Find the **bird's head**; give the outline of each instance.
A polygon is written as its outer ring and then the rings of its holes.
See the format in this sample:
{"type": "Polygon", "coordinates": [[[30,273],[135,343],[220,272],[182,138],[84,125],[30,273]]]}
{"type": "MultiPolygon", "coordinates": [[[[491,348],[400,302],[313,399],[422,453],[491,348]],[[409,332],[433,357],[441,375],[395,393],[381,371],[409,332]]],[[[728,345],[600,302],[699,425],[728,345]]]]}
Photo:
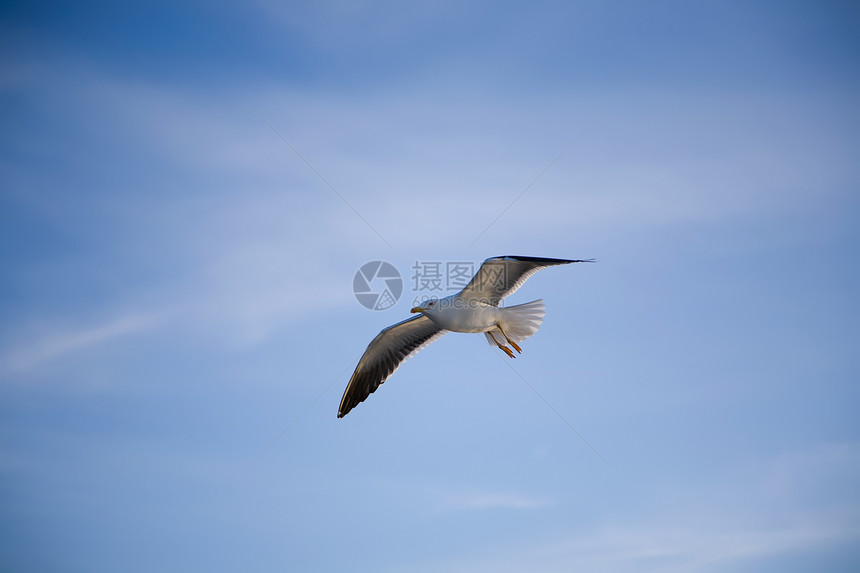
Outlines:
{"type": "Polygon", "coordinates": [[[420,313],[429,314],[436,310],[438,306],[438,299],[430,299],[425,301],[420,305],[412,308],[410,312],[413,313],[420,313]]]}

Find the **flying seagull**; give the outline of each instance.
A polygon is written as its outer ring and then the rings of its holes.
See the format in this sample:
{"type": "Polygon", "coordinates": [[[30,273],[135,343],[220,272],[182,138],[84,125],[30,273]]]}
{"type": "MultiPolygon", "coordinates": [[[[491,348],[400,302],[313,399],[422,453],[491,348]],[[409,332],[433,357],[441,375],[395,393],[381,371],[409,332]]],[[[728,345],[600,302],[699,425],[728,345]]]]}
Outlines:
{"type": "Polygon", "coordinates": [[[464,289],[458,293],[441,299],[432,299],[420,306],[412,308],[411,312],[420,314],[382,330],[369,344],[350,379],[339,406],[338,418],[342,418],[378,388],[407,359],[448,332],[484,333],[490,345],[496,346],[512,358],[516,357],[510,347],[519,353],[523,352],[518,343],[537,332],[545,314],[545,307],[542,299],[510,307],[499,308],[500,301],[517,290],[531,276],[544,267],[573,263],[594,261],[514,256],[502,256],[487,259],[464,289]]]}

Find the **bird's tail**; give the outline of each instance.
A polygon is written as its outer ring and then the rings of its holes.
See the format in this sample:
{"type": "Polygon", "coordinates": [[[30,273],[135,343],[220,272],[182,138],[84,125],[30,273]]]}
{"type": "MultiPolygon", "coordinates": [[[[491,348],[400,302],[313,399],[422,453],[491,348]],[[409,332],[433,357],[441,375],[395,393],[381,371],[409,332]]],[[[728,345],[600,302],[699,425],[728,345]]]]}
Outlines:
{"type": "MultiPolygon", "coordinates": [[[[509,307],[501,308],[501,325],[507,335],[516,342],[524,340],[536,333],[541,326],[545,313],[545,306],[543,300],[539,299],[534,301],[509,307]]],[[[505,336],[496,328],[485,333],[490,345],[506,344],[505,336]]]]}

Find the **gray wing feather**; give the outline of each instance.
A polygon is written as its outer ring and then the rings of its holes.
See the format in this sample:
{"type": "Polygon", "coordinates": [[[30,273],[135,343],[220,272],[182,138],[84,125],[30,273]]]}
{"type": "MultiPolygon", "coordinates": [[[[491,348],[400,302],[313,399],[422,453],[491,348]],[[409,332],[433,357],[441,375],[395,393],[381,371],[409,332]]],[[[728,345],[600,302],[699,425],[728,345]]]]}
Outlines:
{"type": "Polygon", "coordinates": [[[484,261],[481,267],[466,287],[459,293],[460,297],[484,300],[496,307],[502,299],[513,293],[530,277],[538,271],[545,267],[580,262],[593,262],[593,260],[574,260],[516,256],[504,256],[490,258],[484,261]]]}
{"type": "Polygon", "coordinates": [[[391,326],[383,330],[371,341],[359,362],[346,388],[338,410],[338,418],[345,416],[349,411],[362,402],[382,384],[407,359],[448,332],[440,328],[424,315],[419,315],[391,326]]]}

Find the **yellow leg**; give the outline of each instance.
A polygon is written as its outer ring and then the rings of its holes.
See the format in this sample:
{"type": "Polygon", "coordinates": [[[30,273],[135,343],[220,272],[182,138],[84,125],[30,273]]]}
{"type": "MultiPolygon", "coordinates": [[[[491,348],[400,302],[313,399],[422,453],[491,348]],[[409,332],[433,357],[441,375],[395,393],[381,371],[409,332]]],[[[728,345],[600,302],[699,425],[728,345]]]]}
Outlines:
{"type": "Polygon", "coordinates": [[[502,345],[499,345],[499,348],[505,352],[510,358],[515,358],[515,356],[511,350],[506,346],[502,345]]]}
{"type": "Polygon", "coordinates": [[[518,353],[522,353],[522,349],[506,334],[502,328],[501,324],[497,320],[496,325],[508,342],[518,353]]]}

